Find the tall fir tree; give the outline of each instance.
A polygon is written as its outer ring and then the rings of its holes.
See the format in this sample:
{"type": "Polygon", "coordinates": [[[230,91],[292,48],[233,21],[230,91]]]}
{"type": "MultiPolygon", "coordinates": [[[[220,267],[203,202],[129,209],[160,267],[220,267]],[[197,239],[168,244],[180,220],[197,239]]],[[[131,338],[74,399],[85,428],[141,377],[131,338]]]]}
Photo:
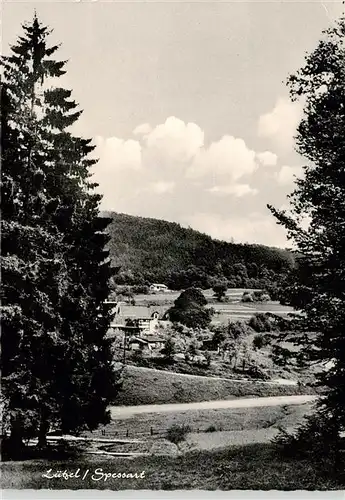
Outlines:
{"type": "Polygon", "coordinates": [[[269,207],[281,225],[287,229],[289,237],[294,241],[300,255],[298,271],[290,288],[290,303],[305,313],[301,326],[306,333],[302,338],[299,334],[298,342],[303,342],[304,358],[332,366],[320,375],[320,384],[326,388],[326,396],[320,401],[319,415],[338,432],[345,427],[345,229],[345,23],[343,17],[335,26],[325,31],[315,50],[306,57],[305,64],[298,72],[290,77],[288,82],[292,99],[301,100],[304,105],[304,114],[297,131],[297,150],[308,162],[303,169],[303,174],[296,182],[296,188],[290,196],[291,212],[278,211],[269,207]]]}
{"type": "Polygon", "coordinates": [[[110,220],[99,217],[99,204],[101,197],[92,190],[97,186],[90,181],[90,169],[97,161],[89,157],[94,148],[90,141],[74,136],[69,130],[81,114],[71,96],[70,90],[52,86],[55,80],[64,74],[65,62],[52,59],[59,46],[48,46],[47,41],[50,31],[40,23],[35,15],[32,23],[23,26],[24,33],[11,48],[11,55],[3,58],[4,78],[2,90],[2,192],[5,209],[2,222],[5,246],[3,253],[3,296],[2,307],[6,320],[3,324],[2,359],[5,403],[4,422],[11,425],[10,412],[20,414],[16,424],[18,438],[26,432],[39,437],[39,444],[45,445],[47,431],[52,424],[66,432],[79,431],[108,421],[107,405],[116,395],[116,377],[112,368],[112,356],[110,346],[105,337],[111,318],[106,302],[112,270],[104,247],[108,240],[105,230],[110,220]],[[13,381],[20,376],[24,377],[19,399],[13,381]],[[31,425],[27,426],[24,421],[28,404],[32,412],[31,425]],[[22,264],[19,271],[11,269],[18,265],[17,260],[22,264]],[[25,295],[23,281],[27,282],[28,290],[25,295]],[[32,264],[36,275],[28,273],[32,264]],[[43,311],[34,307],[36,299],[43,311]],[[14,279],[15,272],[21,276],[14,279]]]}

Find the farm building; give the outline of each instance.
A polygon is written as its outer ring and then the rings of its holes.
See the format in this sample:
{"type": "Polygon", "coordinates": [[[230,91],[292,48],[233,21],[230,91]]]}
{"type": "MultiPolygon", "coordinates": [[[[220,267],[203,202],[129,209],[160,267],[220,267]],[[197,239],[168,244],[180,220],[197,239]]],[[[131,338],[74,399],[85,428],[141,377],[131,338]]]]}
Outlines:
{"type": "Polygon", "coordinates": [[[144,306],[135,306],[120,302],[113,302],[113,311],[114,317],[111,326],[112,333],[121,332],[131,333],[140,337],[144,334],[151,334],[155,333],[159,326],[168,323],[163,319],[164,317],[165,311],[150,307],[144,306]]]}
{"type": "Polygon", "coordinates": [[[169,290],[167,286],[163,284],[152,284],[149,289],[151,293],[168,292],[169,290]]]}
{"type": "Polygon", "coordinates": [[[159,350],[163,348],[165,343],[165,339],[161,337],[149,335],[145,337],[133,337],[128,341],[128,345],[130,350],[146,350],[150,351],[155,350],[159,350]]]}

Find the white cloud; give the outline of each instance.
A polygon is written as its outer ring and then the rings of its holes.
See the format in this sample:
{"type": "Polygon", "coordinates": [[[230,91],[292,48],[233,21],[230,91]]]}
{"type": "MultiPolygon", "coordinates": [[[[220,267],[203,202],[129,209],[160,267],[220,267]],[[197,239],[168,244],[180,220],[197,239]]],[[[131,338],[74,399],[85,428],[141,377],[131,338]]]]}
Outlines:
{"type": "Polygon", "coordinates": [[[241,197],[248,194],[257,194],[257,189],[253,188],[247,184],[232,184],[234,185],[214,186],[206,190],[209,192],[220,196],[233,195],[237,197],[241,197]]]}
{"type": "Polygon", "coordinates": [[[260,116],[258,123],[258,133],[259,137],[270,138],[279,148],[288,149],[293,147],[295,133],[302,115],[302,109],[300,104],[292,102],[285,98],[279,98],[272,110],[260,116]]]}
{"type": "Polygon", "coordinates": [[[230,181],[236,181],[245,175],[252,174],[255,170],[257,166],[255,159],[255,152],[248,148],[244,140],[227,135],[218,141],[211,143],[209,147],[200,149],[197,153],[191,165],[187,171],[187,177],[194,179],[207,176],[217,180],[226,178],[230,181]]]}
{"type": "MultiPolygon", "coordinates": [[[[284,237],[277,228],[273,217],[252,215],[257,210],[266,211],[265,196],[271,188],[268,183],[269,177],[262,183],[256,173],[267,172],[267,167],[275,166],[277,162],[277,155],[269,150],[261,149],[257,152],[250,148],[243,139],[228,135],[205,145],[204,132],[196,123],[187,123],[175,117],[169,117],[165,122],[150,128],[148,124],[142,124],[134,129],[135,139],[112,137],[107,138],[97,137],[95,155],[100,160],[94,169],[94,181],[99,183],[98,191],[104,195],[101,205],[103,209],[154,217],[186,223],[217,238],[228,239],[232,237],[239,241],[252,241],[270,244],[285,244],[284,237]],[[257,194],[260,186],[260,197],[252,196],[257,194]]],[[[296,168],[284,166],[279,173],[270,174],[271,183],[285,183],[289,177],[287,169],[296,168]]]]}
{"type": "Polygon", "coordinates": [[[290,185],[294,183],[296,179],[296,177],[298,177],[302,174],[303,170],[301,166],[293,166],[283,165],[280,170],[276,175],[277,182],[282,185],[290,185]]]}
{"type": "Polygon", "coordinates": [[[149,185],[149,190],[157,194],[159,194],[172,193],[174,189],[175,185],[175,183],[174,182],[170,182],[158,181],[159,182],[154,182],[149,185]]]}
{"type": "Polygon", "coordinates": [[[157,126],[145,137],[145,146],[147,154],[147,160],[152,164],[154,161],[159,162],[166,162],[170,165],[172,162],[179,163],[187,163],[195,156],[204,143],[204,133],[199,126],[193,123],[186,123],[175,117],[171,116],[164,123],[157,126]]]}
{"type": "Polygon", "coordinates": [[[269,151],[265,151],[256,154],[256,157],[260,163],[264,166],[275,166],[277,163],[277,159],[278,159],[277,155],[269,151]]]}
{"type": "Polygon", "coordinates": [[[95,152],[96,156],[100,159],[100,166],[108,171],[117,171],[120,169],[138,170],[142,168],[141,147],[140,142],[131,139],[127,140],[121,139],[116,137],[104,138],[98,136],[95,141],[97,148],[95,152]]]}
{"type": "Polygon", "coordinates": [[[139,125],[133,130],[133,134],[136,135],[142,135],[142,136],[146,135],[150,133],[152,129],[151,125],[148,123],[144,123],[140,125],[139,125]]]}

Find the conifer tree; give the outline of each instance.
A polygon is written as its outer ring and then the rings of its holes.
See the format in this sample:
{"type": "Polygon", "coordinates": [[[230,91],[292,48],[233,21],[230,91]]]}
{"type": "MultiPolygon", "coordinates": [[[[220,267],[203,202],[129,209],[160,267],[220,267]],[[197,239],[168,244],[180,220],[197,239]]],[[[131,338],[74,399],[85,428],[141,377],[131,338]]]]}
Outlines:
{"type": "Polygon", "coordinates": [[[17,421],[18,436],[29,430],[23,419],[30,401],[32,412],[30,433],[39,437],[40,444],[44,446],[49,426],[54,425],[67,432],[95,427],[109,418],[106,408],[116,393],[110,346],[104,337],[111,319],[109,308],[104,303],[109,293],[109,280],[113,273],[104,247],[108,240],[105,230],[110,220],[99,217],[100,196],[94,193],[95,184],[90,182],[90,168],[97,162],[89,156],[93,149],[90,141],[73,135],[69,129],[82,114],[71,97],[71,91],[53,85],[54,81],[65,73],[65,62],[52,59],[59,46],[48,46],[49,29],[39,22],[35,14],[32,23],[23,26],[24,33],[11,48],[11,55],[3,59],[4,75],[2,113],[2,191],[5,208],[2,220],[5,246],[3,253],[3,313],[6,318],[3,324],[3,345],[2,360],[6,407],[10,410],[4,413],[5,422],[11,422],[10,413],[23,415],[17,421]],[[21,388],[21,398],[17,397],[14,382],[21,375],[24,381],[21,388]]]}
{"type": "Polygon", "coordinates": [[[305,313],[301,326],[306,333],[304,338],[299,335],[298,341],[304,345],[303,354],[305,358],[323,363],[331,362],[332,367],[321,374],[320,381],[327,391],[320,405],[320,422],[324,418],[329,427],[339,430],[345,427],[345,252],[345,60],[345,20],[343,17],[335,26],[325,31],[315,50],[306,57],[305,65],[288,79],[292,100],[300,99],[304,104],[304,114],[297,131],[297,151],[308,161],[303,168],[303,175],[296,182],[296,188],[290,196],[291,212],[278,211],[269,207],[280,223],[287,229],[289,237],[294,241],[300,255],[298,272],[290,289],[290,303],[305,313]]]}

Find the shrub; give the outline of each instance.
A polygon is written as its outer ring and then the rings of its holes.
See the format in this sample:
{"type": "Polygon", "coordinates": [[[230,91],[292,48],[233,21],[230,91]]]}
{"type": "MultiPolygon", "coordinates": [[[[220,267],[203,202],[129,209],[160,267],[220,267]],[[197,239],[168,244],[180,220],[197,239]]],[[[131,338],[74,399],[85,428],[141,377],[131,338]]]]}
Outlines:
{"type": "Polygon", "coordinates": [[[217,428],[213,425],[211,425],[204,431],[208,433],[216,432],[217,430],[217,428]]]}
{"type": "Polygon", "coordinates": [[[222,342],[226,339],[226,335],[224,331],[224,328],[218,326],[214,333],[212,339],[213,349],[218,349],[218,348],[222,342]]]}
{"type": "Polygon", "coordinates": [[[270,297],[267,292],[266,292],[262,290],[257,290],[253,292],[253,300],[257,302],[266,302],[270,300],[270,297]]]}
{"type": "Polygon", "coordinates": [[[253,343],[253,347],[256,349],[260,349],[266,346],[270,343],[270,339],[268,335],[258,334],[254,336],[253,343]]]}
{"type": "Polygon", "coordinates": [[[136,349],[138,350],[134,350],[132,356],[132,360],[136,362],[140,362],[143,361],[143,350],[141,349],[136,349]]]}
{"type": "Polygon", "coordinates": [[[169,319],[174,323],[181,323],[186,326],[192,328],[204,328],[208,326],[211,321],[214,312],[211,308],[206,308],[207,302],[201,290],[195,288],[191,288],[184,290],[175,301],[173,307],[168,310],[169,319]]]}
{"type": "Polygon", "coordinates": [[[212,357],[210,352],[206,351],[204,354],[206,361],[206,366],[209,367],[211,363],[212,357]]]}
{"type": "Polygon", "coordinates": [[[141,294],[148,295],[150,290],[148,285],[134,285],[132,288],[132,292],[135,294],[141,294]]]}
{"type": "Polygon", "coordinates": [[[173,339],[170,337],[168,337],[165,343],[164,347],[161,351],[165,358],[167,362],[173,362],[175,353],[176,353],[176,347],[174,339],[173,339]]]}
{"type": "Polygon", "coordinates": [[[248,324],[247,324],[243,321],[239,321],[231,322],[227,325],[227,335],[235,340],[248,335],[252,332],[248,324]]]}
{"type": "Polygon", "coordinates": [[[246,374],[250,376],[251,378],[263,380],[269,380],[269,375],[263,370],[256,365],[251,364],[247,370],[246,369],[246,374]]]}
{"type": "Polygon", "coordinates": [[[285,430],[281,428],[279,434],[273,439],[273,443],[279,453],[290,458],[307,458],[313,461],[321,471],[328,474],[333,472],[339,480],[340,474],[344,475],[344,458],[341,458],[341,441],[339,435],[339,426],[330,418],[318,412],[306,418],[306,422],[293,434],[290,434],[285,430]]]}
{"type": "Polygon", "coordinates": [[[244,292],[241,299],[242,302],[253,302],[253,297],[252,293],[248,292],[244,292]]]}
{"type": "Polygon", "coordinates": [[[221,281],[219,282],[214,284],[213,287],[213,291],[217,300],[220,301],[222,301],[225,297],[226,292],[228,287],[227,284],[227,282],[223,282],[221,281]]]}
{"type": "Polygon", "coordinates": [[[167,431],[167,433],[166,438],[171,442],[175,444],[177,444],[185,440],[186,435],[190,432],[191,432],[191,429],[189,425],[181,424],[183,425],[173,424],[167,431]]]}
{"type": "Polygon", "coordinates": [[[262,313],[258,313],[256,314],[250,318],[248,325],[254,330],[259,333],[270,331],[272,330],[272,324],[269,318],[266,314],[262,313]]]}

